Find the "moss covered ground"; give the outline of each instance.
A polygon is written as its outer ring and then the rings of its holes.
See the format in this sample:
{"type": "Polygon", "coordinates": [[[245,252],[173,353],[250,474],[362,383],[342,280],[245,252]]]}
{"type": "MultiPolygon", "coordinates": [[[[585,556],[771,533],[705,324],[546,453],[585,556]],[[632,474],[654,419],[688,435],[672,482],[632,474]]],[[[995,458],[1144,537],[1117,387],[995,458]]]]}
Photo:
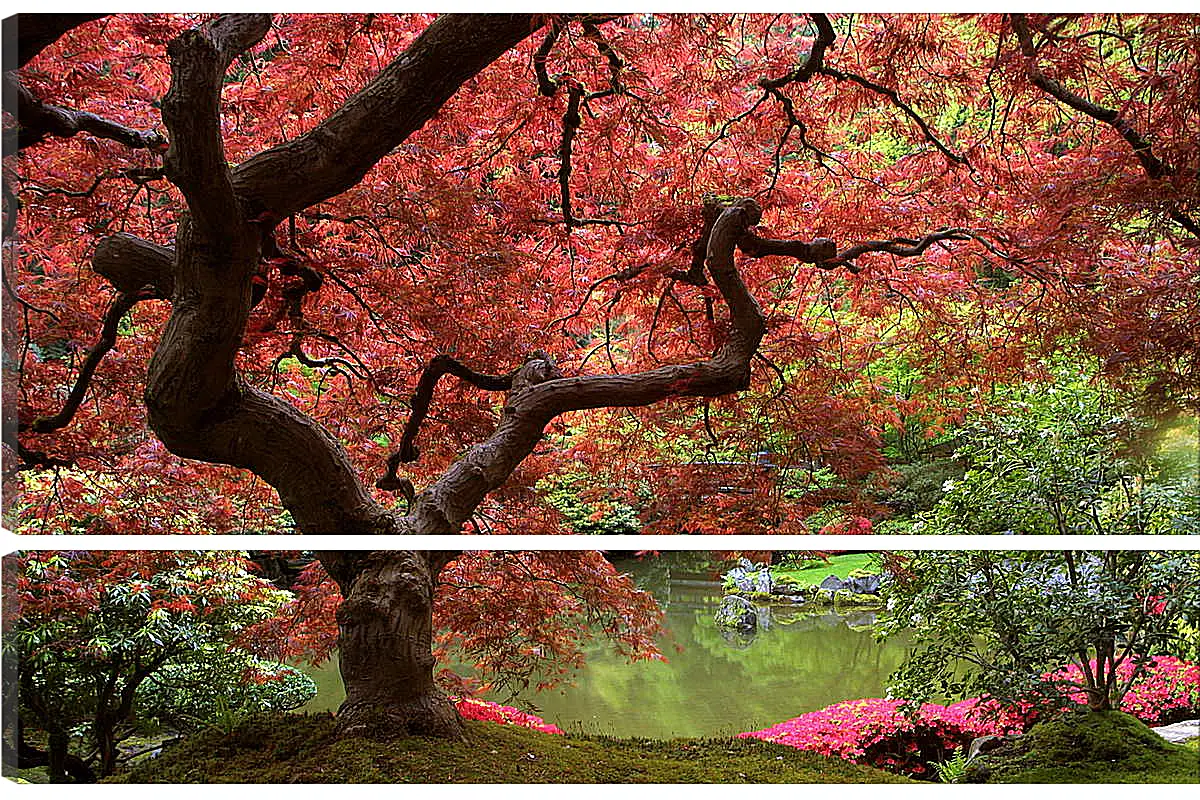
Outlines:
{"type": "Polygon", "coordinates": [[[330,715],[280,716],[249,721],[228,735],[214,732],[191,737],[154,760],[112,780],[119,782],[380,783],[908,783],[906,779],[879,770],[752,739],[688,739],[661,741],[551,735],[522,728],[485,722],[467,722],[467,742],[461,743],[415,737],[383,742],[354,738],[335,738],[330,715]]]}
{"type": "Polygon", "coordinates": [[[1120,712],[1084,712],[1070,714],[1036,726],[1026,735],[976,760],[968,769],[967,781],[993,783],[1200,783],[1200,753],[1193,747],[1168,743],[1135,718],[1120,712]]]}

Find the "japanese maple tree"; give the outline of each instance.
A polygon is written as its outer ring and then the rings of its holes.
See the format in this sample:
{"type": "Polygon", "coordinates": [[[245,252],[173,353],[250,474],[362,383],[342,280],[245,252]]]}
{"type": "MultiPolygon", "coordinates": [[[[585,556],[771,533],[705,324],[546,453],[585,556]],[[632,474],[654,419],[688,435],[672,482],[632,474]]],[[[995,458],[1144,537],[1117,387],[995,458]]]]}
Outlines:
{"type": "MultiPolygon", "coordinates": [[[[775,490],[754,454],[769,453],[772,466],[822,463],[853,485],[880,467],[879,431],[902,417],[936,428],[985,403],[992,383],[1037,376],[1043,355],[1069,345],[1096,353],[1105,371],[1160,403],[1197,407],[1197,16],[808,15],[296,15],[41,17],[16,20],[16,59],[6,66],[6,146],[5,397],[8,494],[27,489],[9,517],[19,529],[115,532],[296,528],[301,533],[457,533],[466,525],[496,533],[555,530],[561,520],[536,489],[538,479],[584,468],[606,487],[663,489],[653,530],[800,532],[814,501],[775,490]],[[885,365],[920,364],[920,393],[900,399],[885,365]],[[687,467],[707,454],[729,467],[727,478],[687,467]]],[[[447,555],[383,552],[362,558],[322,557],[346,599],[340,611],[347,725],[369,704],[411,729],[454,734],[458,722],[427,676],[432,585],[447,555]],[[381,641],[412,645],[402,676],[364,684],[381,641]]]]}

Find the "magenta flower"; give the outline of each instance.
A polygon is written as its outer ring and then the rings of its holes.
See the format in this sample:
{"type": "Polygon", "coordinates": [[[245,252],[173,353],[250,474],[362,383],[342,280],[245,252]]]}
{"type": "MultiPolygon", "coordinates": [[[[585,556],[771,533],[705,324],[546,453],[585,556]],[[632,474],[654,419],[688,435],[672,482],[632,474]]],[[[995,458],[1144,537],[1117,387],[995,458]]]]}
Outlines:
{"type": "Polygon", "coordinates": [[[502,724],[515,725],[551,734],[563,734],[561,729],[537,716],[512,707],[472,698],[459,698],[454,700],[460,714],[464,719],[481,720],[502,724]]]}

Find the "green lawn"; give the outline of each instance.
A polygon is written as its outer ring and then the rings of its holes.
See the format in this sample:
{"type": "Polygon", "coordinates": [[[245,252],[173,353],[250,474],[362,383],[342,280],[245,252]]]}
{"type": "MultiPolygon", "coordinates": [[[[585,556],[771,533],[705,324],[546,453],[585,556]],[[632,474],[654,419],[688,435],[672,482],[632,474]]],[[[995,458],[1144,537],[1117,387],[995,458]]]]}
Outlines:
{"type": "Polygon", "coordinates": [[[784,578],[803,586],[818,586],[828,575],[834,575],[845,580],[854,571],[864,571],[877,574],[880,570],[878,554],[868,553],[833,555],[828,562],[817,560],[803,562],[797,566],[787,565],[777,565],[772,568],[772,572],[776,579],[784,578]]]}

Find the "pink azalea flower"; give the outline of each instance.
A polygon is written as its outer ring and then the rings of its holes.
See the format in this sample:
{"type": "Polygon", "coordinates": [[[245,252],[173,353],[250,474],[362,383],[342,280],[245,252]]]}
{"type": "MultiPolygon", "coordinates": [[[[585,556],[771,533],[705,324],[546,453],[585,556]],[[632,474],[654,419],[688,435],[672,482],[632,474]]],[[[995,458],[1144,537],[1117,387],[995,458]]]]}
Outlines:
{"type": "MultiPolygon", "coordinates": [[[[915,715],[904,714],[905,701],[873,698],[841,702],[782,722],[762,730],[738,734],[745,738],[756,738],[866,764],[913,776],[925,775],[933,762],[940,761],[976,737],[1021,732],[1033,721],[1035,708],[1027,703],[1011,709],[986,698],[972,698],[949,705],[924,704],[915,715]]],[[[1121,703],[1121,709],[1150,724],[1200,710],[1200,666],[1166,655],[1151,658],[1146,672],[1135,681],[1121,703]]],[[[1070,666],[1044,676],[1080,681],[1082,675],[1078,667],[1070,666]]],[[[1117,671],[1124,680],[1133,674],[1134,663],[1126,660],[1117,671]]],[[[1080,703],[1086,702],[1082,691],[1071,698],[1080,703]]]]}

